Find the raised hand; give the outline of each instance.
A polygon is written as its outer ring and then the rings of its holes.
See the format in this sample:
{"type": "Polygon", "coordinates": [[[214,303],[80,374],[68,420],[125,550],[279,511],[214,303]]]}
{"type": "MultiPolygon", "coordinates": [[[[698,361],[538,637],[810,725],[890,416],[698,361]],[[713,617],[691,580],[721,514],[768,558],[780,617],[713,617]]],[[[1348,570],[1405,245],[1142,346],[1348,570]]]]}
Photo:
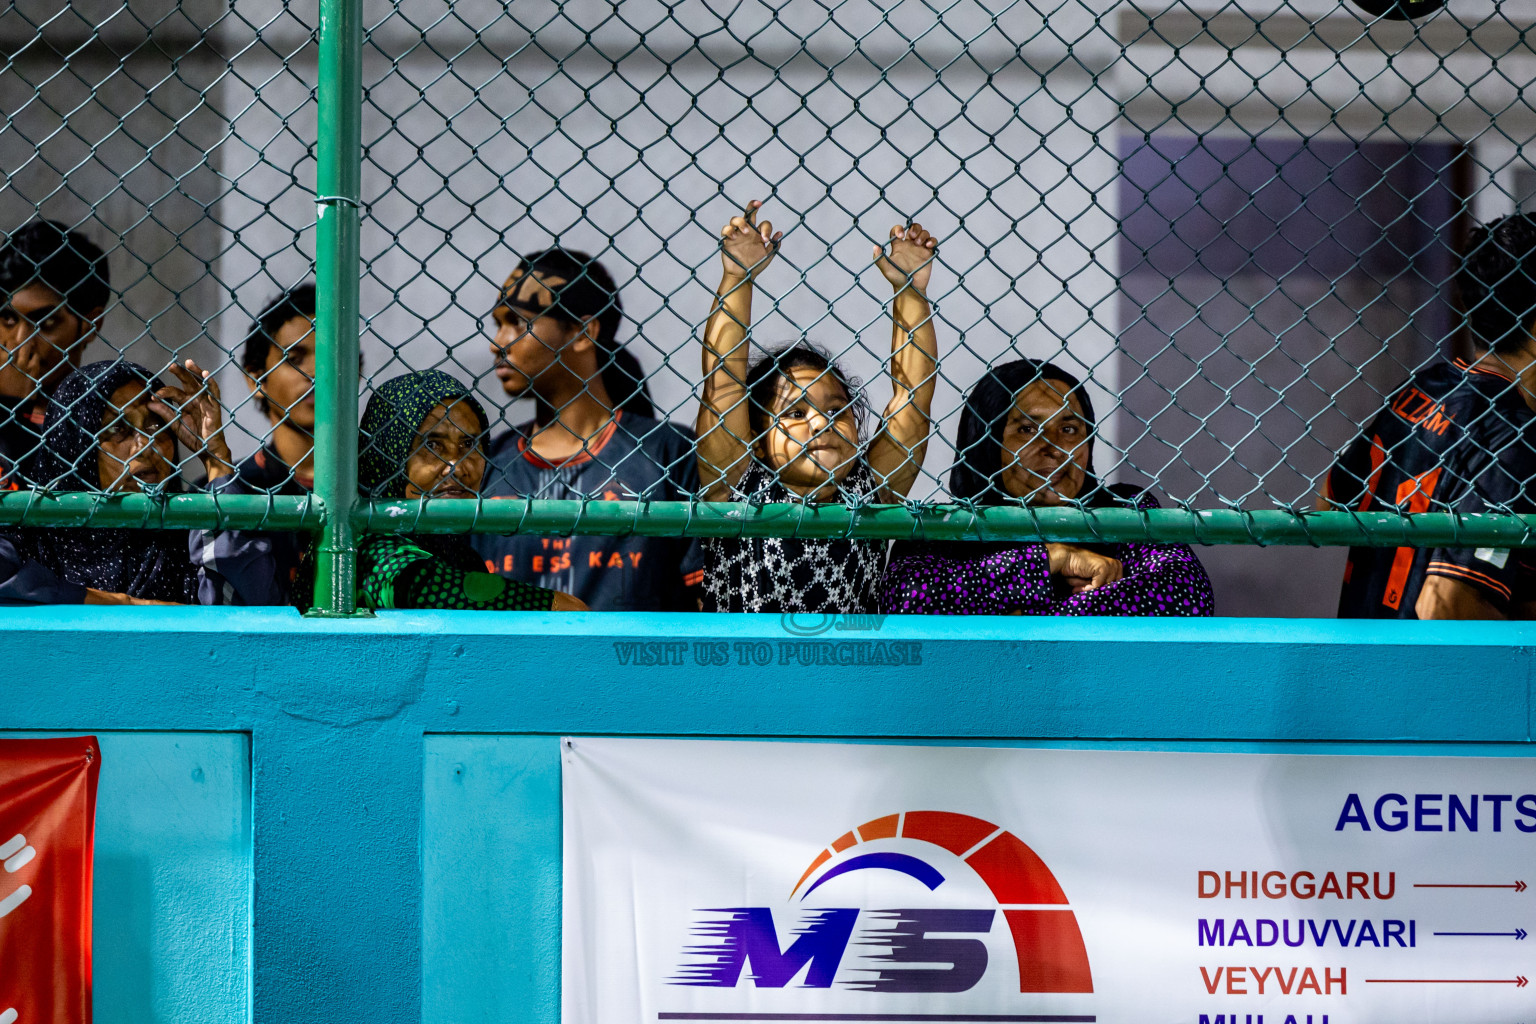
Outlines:
{"type": "Polygon", "coordinates": [[[724,500],[751,460],[744,439],[751,435],[743,382],[748,374],[748,335],[752,320],[753,282],[776,256],[783,235],[769,223],[756,221],[762,202],[754,199],[722,229],[720,245],[724,272],[705,326],[701,351],[704,386],[696,421],[696,450],[701,477],[701,494],[709,500],[724,500]]]}
{"type": "Polygon", "coordinates": [[[722,229],[721,249],[725,276],[729,278],[754,280],[768,265],[777,253],[783,232],[775,233],[770,221],[757,222],[757,214],[763,203],[757,199],[748,203],[743,215],[735,217],[722,229]]]}
{"type": "Polygon", "coordinates": [[[230,452],[222,434],[223,409],[218,385],[209,372],[201,369],[195,361],[188,359],[184,365],[172,364],[169,368],[181,385],[162,388],[156,392],[150,408],[170,423],[178,439],[190,450],[196,452],[204,464],[209,480],[231,473],[230,452]]]}
{"type": "Polygon", "coordinates": [[[899,293],[909,286],[921,294],[925,294],[931,275],[937,251],[937,240],[917,222],[905,227],[898,225],[891,227],[889,245],[873,247],[873,258],[878,269],[899,293]]]}

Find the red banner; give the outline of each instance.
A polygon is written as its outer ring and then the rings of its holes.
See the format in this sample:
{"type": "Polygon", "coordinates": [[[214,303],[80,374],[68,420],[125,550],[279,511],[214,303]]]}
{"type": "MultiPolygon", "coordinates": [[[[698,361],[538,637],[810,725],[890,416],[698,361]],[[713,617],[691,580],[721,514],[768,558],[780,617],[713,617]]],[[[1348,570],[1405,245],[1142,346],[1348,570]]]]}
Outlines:
{"type": "Polygon", "coordinates": [[[0,1024],[88,1024],[91,1020],[91,937],[94,813],[100,758],[95,736],[57,739],[0,739],[0,1024]]]}

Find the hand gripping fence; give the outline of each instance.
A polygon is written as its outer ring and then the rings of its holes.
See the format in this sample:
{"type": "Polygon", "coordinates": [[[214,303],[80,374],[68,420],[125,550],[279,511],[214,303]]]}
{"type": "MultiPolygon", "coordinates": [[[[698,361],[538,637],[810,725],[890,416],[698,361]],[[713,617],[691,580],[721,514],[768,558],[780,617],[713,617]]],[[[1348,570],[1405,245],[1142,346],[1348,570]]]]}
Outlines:
{"type": "MultiPolygon", "coordinates": [[[[7,47],[0,226],[13,234],[46,217],[102,249],[111,292],[100,303],[45,274],[10,273],[0,390],[16,466],[45,454],[38,411],[64,360],[133,359],[176,391],[151,434],[177,435],[176,474],[128,493],[12,466],[0,523],[317,532],[317,607],[326,614],[352,614],[357,537],[367,531],[1149,541],[1244,545],[1529,546],[1536,520],[1520,502],[1471,514],[1411,500],[1317,504],[1330,470],[1419,370],[1481,354],[1476,313],[1457,286],[1476,228],[1536,201],[1529,82],[1536,78],[1536,14],[1506,0],[1252,1],[969,0],[878,3],[531,0],[321,0],[319,11],[278,1],[76,4],[13,0],[0,16],[7,47]],[[742,374],[759,352],[804,340],[826,350],[864,419],[850,443],[885,485],[820,504],[763,503],[710,481],[692,502],[566,488],[502,499],[375,500],[357,491],[359,390],[412,369],[438,368],[475,385],[498,434],[593,393],[642,381],[656,420],[701,427],[700,401],[720,414],[702,454],[736,466],[758,457],[788,415],[837,431],[838,410],[766,408],[742,374]],[[1038,503],[1040,484],[992,505],[951,497],[963,399],[985,372],[1020,358],[1048,361],[1079,379],[1096,415],[1085,445],[1100,480],[1150,489],[1161,509],[1038,503]],[[581,321],[569,294],[503,290],[521,259],[554,245],[593,254],[613,278],[623,310],[587,384],[516,396],[499,364],[561,362],[528,332],[493,359],[491,339],[535,315],[581,321]],[[191,483],[259,451],[287,410],[289,462],[296,437],[313,439],[312,476],[291,470],[260,493],[231,493],[191,483]],[[250,346],[253,326],[274,296],[314,280],[313,336],[250,346]],[[313,395],[281,393],[285,365],[314,377],[313,395]],[[68,301],[54,311],[23,286],[40,281],[68,301]],[[753,295],[745,315],[730,296],[744,278],[753,295]]],[[[28,250],[36,267],[70,241],[28,250]]],[[[1482,299],[1508,305],[1519,280],[1482,299]]],[[[1530,328],[1536,299],[1509,312],[1530,328]]],[[[589,438],[585,458],[612,458],[589,438]]]]}

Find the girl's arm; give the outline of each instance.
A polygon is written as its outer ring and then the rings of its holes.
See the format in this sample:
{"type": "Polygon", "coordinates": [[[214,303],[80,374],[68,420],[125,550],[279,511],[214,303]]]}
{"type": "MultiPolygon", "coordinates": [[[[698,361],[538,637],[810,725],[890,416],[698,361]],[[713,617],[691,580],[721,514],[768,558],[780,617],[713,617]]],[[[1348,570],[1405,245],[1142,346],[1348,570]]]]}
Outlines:
{"type": "Polygon", "coordinates": [[[906,497],[922,466],[931,429],[930,411],[936,383],[937,347],[932,311],[926,294],[937,250],[937,240],[917,223],[904,228],[898,225],[892,228],[889,252],[878,246],[874,249],[875,264],[895,289],[891,310],[893,325],[890,377],[894,392],[868,451],[868,462],[880,486],[880,501],[896,501],[906,497]]]}
{"type": "Polygon", "coordinates": [[[703,392],[696,423],[697,445],[701,497],[706,500],[725,500],[745,470],[750,457],[751,429],[745,382],[748,368],[748,336],[755,279],[776,255],[783,232],[775,233],[770,222],[756,223],[756,215],[763,202],[755,200],[748,204],[742,216],[735,217],[721,230],[722,277],[705,330],[702,356],[703,392]]]}

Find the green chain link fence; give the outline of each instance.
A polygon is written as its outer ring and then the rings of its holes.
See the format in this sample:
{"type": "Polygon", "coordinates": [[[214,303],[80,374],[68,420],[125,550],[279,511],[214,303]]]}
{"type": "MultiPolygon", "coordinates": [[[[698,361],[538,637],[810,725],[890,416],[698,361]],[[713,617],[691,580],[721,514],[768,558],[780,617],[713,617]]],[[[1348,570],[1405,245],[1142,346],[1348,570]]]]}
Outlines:
{"type": "Polygon", "coordinates": [[[13,0],[1,13],[5,226],[47,215],[79,230],[106,249],[115,293],[95,342],[157,369],[193,357],[221,386],[235,458],[258,447],[267,427],[241,368],[239,347],[252,317],[273,294],[313,276],[317,283],[313,495],[100,494],[23,489],[0,495],[0,523],[321,531],[317,605],[337,615],[352,612],[355,536],[364,531],[1148,540],[1237,545],[1528,546],[1536,516],[1311,512],[1315,496],[1338,454],[1417,367],[1470,350],[1451,283],[1468,224],[1517,210],[1536,195],[1536,169],[1521,156],[1536,120],[1522,87],[1536,77],[1530,13],[1514,5],[1467,0],[1414,21],[1376,17],[1334,0],[1129,4],[1075,0],[855,3],[494,0],[321,0],[318,25],[302,4],[13,0]],[[939,352],[932,443],[907,504],[766,505],[566,499],[370,502],[357,498],[358,388],[412,369],[436,367],[477,384],[500,429],[524,419],[491,377],[489,314],[518,255],[557,242],[594,253],[617,277],[627,319],[620,338],[642,366],[658,415],[692,426],[700,390],[699,349],[719,268],[719,227],[753,198],[785,233],[778,260],[760,279],[753,343],[817,340],[885,402],[890,296],[869,255],[893,225],[919,221],[941,241],[930,291],[939,352]],[[1051,360],[1086,380],[1099,415],[1094,460],[1105,479],[1151,486],[1169,506],[1155,510],[955,506],[945,493],[961,396],[988,366],[1023,356],[1051,360]]]}

